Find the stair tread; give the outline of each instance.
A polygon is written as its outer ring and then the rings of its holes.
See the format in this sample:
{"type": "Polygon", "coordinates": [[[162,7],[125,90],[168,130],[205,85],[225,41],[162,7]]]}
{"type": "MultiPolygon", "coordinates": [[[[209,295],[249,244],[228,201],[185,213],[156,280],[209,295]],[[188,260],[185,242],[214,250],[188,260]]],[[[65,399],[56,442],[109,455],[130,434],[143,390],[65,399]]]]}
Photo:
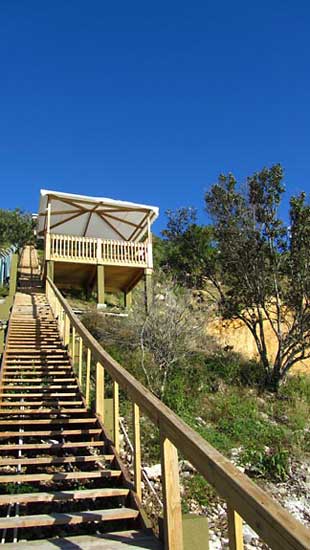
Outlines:
{"type": "Polygon", "coordinates": [[[79,523],[99,521],[108,521],[120,519],[133,519],[137,517],[139,513],[138,511],[130,508],[117,508],[113,509],[96,510],[88,511],[84,511],[73,513],[57,513],[20,516],[5,518],[0,518],[0,529],[6,529],[31,527],[35,527],[53,525],[76,524],[79,523]]]}
{"type": "Polygon", "coordinates": [[[93,462],[112,462],[115,457],[111,454],[105,454],[103,455],[74,455],[62,457],[52,456],[45,457],[25,458],[0,458],[0,467],[8,465],[36,465],[40,466],[42,464],[55,464],[93,462]]]}
{"type": "MultiPolygon", "coordinates": [[[[23,542],[23,550],[53,550],[57,549],[66,550],[152,550],[163,550],[163,546],[159,540],[152,534],[142,531],[129,531],[113,532],[108,534],[84,535],[62,538],[23,542]]],[[[4,550],[21,550],[20,543],[9,543],[4,546],[4,550]]]]}
{"type": "Polygon", "coordinates": [[[56,472],[52,474],[46,474],[42,473],[34,474],[12,474],[0,475],[0,483],[21,483],[25,482],[56,481],[60,481],[92,478],[117,477],[121,476],[121,470],[115,470],[108,469],[104,470],[98,470],[82,472],[56,472]]]}
{"type": "Polygon", "coordinates": [[[0,506],[5,504],[39,502],[64,501],[88,499],[114,497],[127,496],[130,490],[126,488],[95,488],[97,489],[73,490],[59,491],[26,493],[10,495],[0,495],[0,506]]]}

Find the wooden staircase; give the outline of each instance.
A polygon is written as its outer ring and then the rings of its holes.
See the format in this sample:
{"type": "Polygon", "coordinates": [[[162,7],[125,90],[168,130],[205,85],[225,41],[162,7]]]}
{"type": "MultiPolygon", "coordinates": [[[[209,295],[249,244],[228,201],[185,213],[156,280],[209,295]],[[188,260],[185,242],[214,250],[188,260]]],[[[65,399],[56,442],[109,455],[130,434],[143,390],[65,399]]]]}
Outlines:
{"type": "Polygon", "coordinates": [[[97,417],[88,410],[73,370],[67,350],[60,338],[56,321],[41,286],[35,250],[27,247],[22,258],[19,281],[19,290],[16,295],[9,325],[1,372],[0,433],[0,535],[6,549],[37,548],[44,550],[59,548],[68,549],[160,549],[161,545],[145,525],[139,508],[139,504],[114,449],[97,417]]]}

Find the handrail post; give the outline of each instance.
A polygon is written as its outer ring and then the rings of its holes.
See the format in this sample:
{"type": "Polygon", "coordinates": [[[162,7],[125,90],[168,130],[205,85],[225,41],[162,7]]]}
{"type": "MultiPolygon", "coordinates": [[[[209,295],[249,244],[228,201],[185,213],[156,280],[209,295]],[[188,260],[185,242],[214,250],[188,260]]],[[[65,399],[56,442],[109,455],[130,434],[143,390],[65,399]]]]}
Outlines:
{"type": "Polygon", "coordinates": [[[79,383],[82,390],[82,376],[83,358],[83,342],[82,337],[79,337],[79,356],[78,371],[78,375],[79,383]]]}
{"type": "Polygon", "coordinates": [[[64,344],[65,346],[69,345],[70,337],[70,320],[66,313],[64,313],[64,327],[63,338],[64,344]]]}
{"type": "Polygon", "coordinates": [[[73,371],[75,368],[75,348],[76,330],[74,326],[72,328],[72,342],[71,351],[72,357],[73,371]]]}
{"type": "Polygon", "coordinates": [[[137,404],[133,402],[133,419],[134,449],[134,473],[135,491],[139,499],[141,500],[142,493],[141,490],[141,452],[140,429],[140,410],[137,404]]]}
{"type": "Polygon", "coordinates": [[[104,398],[105,386],[105,373],[104,368],[98,361],[96,364],[96,412],[101,418],[102,422],[104,422],[104,404],[105,396],[104,398]]]}
{"type": "Polygon", "coordinates": [[[119,453],[119,386],[117,382],[113,381],[113,423],[114,441],[114,445],[117,453],[119,453]]]}
{"type": "Polygon", "coordinates": [[[243,539],[243,524],[242,519],[236,511],[228,504],[227,507],[228,529],[229,541],[229,550],[243,550],[244,546],[243,539]]]}
{"type": "Polygon", "coordinates": [[[161,459],[162,473],[163,501],[164,501],[164,526],[165,550],[183,550],[183,542],[182,521],[181,504],[178,459],[178,454],[177,449],[160,428],[161,459]]]}
{"type": "Polygon", "coordinates": [[[89,406],[90,396],[90,385],[91,365],[91,351],[88,347],[87,349],[87,353],[86,372],[86,381],[85,398],[87,406],[88,407],[89,406]]]}

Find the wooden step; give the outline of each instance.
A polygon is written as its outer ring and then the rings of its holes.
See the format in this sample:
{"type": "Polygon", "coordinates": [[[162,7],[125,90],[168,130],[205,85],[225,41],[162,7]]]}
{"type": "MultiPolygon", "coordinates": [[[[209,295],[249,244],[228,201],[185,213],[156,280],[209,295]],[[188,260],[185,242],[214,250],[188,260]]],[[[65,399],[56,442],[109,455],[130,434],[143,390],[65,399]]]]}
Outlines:
{"type": "Polygon", "coordinates": [[[120,477],[121,473],[121,470],[114,470],[108,469],[106,470],[100,470],[81,472],[73,471],[75,472],[56,472],[52,474],[14,474],[0,475],[0,483],[13,483],[36,482],[45,482],[60,481],[75,480],[88,479],[103,478],[120,477]]]}
{"type": "Polygon", "coordinates": [[[80,442],[72,441],[74,442],[56,443],[50,443],[28,444],[8,444],[0,445],[0,451],[6,451],[8,452],[16,450],[24,450],[22,451],[30,450],[53,449],[61,449],[83,447],[101,447],[105,446],[105,441],[90,441],[80,442]]]}
{"type": "Polygon", "coordinates": [[[17,415],[41,414],[45,415],[48,414],[50,415],[55,414],[59,415],[63,414],[80,413],[84,413],[88,412],[86,408],[78,408],[74,409],[68,408],[61,408],[57,409],[53,408],[43,408],[38,410],[36,409],[29,409],[25,410],[17,409],[0,409],[0,415],[6,415],[19,414],[17,415]]]}
{"type": "MultiPolygon", "coordinates": [[[[59,385],[55,384],[51,383],[53,384],[39,385],[17,385],[3,384],[2,388],[6,390],[26,390],[24,389],[31,390],[39,390],[62,389],[64,385],[57,384],[59,385]]],[[[65,388],[71,389],[78,388],[77,384],[66,384],[65,388]]]]}
{"type": "MultiPolygon", "coordinates": [[[[35,385],[30,386],[18,385],[3,384],[2,388],[6,391],[9,390],[26,390],[24,389],[31,390],[44,390],[42,391],[51,390],[61,390],[63,386],[59,384],[46,384],[45,386],[41,384],[42,385],[35,385]]],[[[77,384],[67,384],[66,387],[69,390],[73,389],[78,387],[77,384]]]]}
{"type": "Polygon", "coordinates": [[[88,522],[115,521],[114,520],[134,519],[138,517],[139,511],[127,508],[114,508],[116,509],[111,509],[87,511],[72,513],[55,513],[38,515],[18,516],[14,517],[0,518],[0,529],[24,528],[54,525],[76,524],[88,522]]]}
{"type": "MultiPolygon", "coordinates": [[[[73,536],[62,538],[54,538],[46,540],[33,540],[23,542],[23,546],[22,550],[55,550],[59,549],[66,550],[153,550],[163,550],[163,545],[153,534],[148,531],[134,531],[124,531],[101,534],[97,533],[93,534],[73,536]]],[[[6,543],[4,549],[7,550],[21,550],[20,543],[6,543]]]]}
{"type": "Polygon", "coordinates": [[[55,430],[21,431],[10,431],[0,432],[0,438],[23,437],[31,437],[56,436],[79,435],[90,435],[103,433],[101,428],[94,428],[95,429],[59,430],[55,430]]]}
{"type": "Polygon", "coordinates": [[[5,458],[0,457],[0,467],[7,466],[7,465],[16,466],[20,465],[23,466],[33,465],[54,464],[76,463],[93,462],[112,462],[116,456],[109,454],[105,454],[103,455],[76,455],[60,457],[54,456],[45,457],[25,458],[5,458]]]}
{"type": "MultiPolygon", "coordinates": [[[[23,401],[8,401],[0,403],[0,410],[2,406],[7,409],[10,407],[21,407],[23,411],[28,411],[27,407],[43,407],[55,402],[55,397],[49,398],[48,397],[42,401],[29,401],[31,402],[23,401]]],[[[84,404],[81,398],[79,401],[58,401],[57,399],[57,404],[61,407],[72,406],[78,407],[84,404]]]]}
{"type": "MultiPolygon", "coordinates": [[[[50,402],[54,403],[56,398],[47,398],[43,401],[32,401],[28,402],[24,401],[7,401],[0,404],[0,408],[3,407],[7,409],[10,407],[21,407],[23,411],[28,411],[27,407],[38,407],[49,406],[50,402]]],[[[58,401],[57,399],[57,404],[61,407],[65,407],[70,405],[77,407],[83,405],[82,399],[79,401],[58,401]]]]}
{"type": "Polygon", "coordinates": [[[94,416],[89,418],[68,418],[46,419],[34,419],[12,420],[0,420],[0,426],[4,426],[11,425],[15,426],[34,425],[49,425],[66,424],[95,423],[98,421],[94,416]]]}
{"type": "Polygon", "coordinates": [[[23,504],[27,503],[40,502],[70,501],[100,498],[123,497],[127,496],[129,493],[129,489],[123,488],[98,488],[98,489],[72,490],[49,492],[38,492],[18,494],[8,495],[0,495],[0,506],[9,504],[18,503],[23,504]]]}
{"type": "Polygon", "coordinates": [[[24,378],[22,374],[18,374],[14,379],[10,376],[4,376],[4,382],[7,387],[14,383],[23,384],[23,387],[27,387],[28,384],[32,384],[33,382],[37,382],[45,387],[51,384],[61,384],[59,385],[68,384],[72,384],[76,382],[76,379],[72,377],[68,378],[69,377],[60,378],[62,377],[48,376],[39,378],[34,374],[35,378],[24,378]]]}

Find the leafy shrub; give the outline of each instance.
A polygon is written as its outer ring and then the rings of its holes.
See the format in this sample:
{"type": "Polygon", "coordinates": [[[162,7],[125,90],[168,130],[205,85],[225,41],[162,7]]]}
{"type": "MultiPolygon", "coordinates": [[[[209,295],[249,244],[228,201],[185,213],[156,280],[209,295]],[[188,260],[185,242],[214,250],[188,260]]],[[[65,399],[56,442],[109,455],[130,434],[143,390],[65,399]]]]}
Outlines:
{"type": "Polygon", "coordinates": [[[286,480],[289,474],[289,464],[288,451],[280,448],[259,447],[257,448],[251,448],[243,450],[239,457],[239,464],[245,467],[246,471],[249,475],[254,475],[257,477],[262,477],[280,481],[286,480]]]}

